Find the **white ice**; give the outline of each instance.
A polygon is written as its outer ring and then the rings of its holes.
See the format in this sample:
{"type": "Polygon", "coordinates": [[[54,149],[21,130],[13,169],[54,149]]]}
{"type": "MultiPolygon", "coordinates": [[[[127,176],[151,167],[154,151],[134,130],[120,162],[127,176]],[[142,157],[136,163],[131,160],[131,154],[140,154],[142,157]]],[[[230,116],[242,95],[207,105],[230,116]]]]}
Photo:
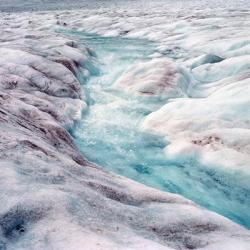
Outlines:
{"type": "MultiPolygon", "coordinates": [[[[224,217],[201,207],[181,196],[157,190],[105,171],[84,159],[68,131],[82,118],[82,111],[87,110],[88,96],[78,82],[84,83],[93,75],[99,74],[94,53],[76,39],[70,39],[57,31],[68,29],[80,32],[96,33],[105,37],[113,36],[147,39],[155,41],[157,53],[146,62],[136,63],[110,86],[111,90],[132,94],[135,98],[148,92],[159,99],[160,104],[138,124],[138,129],[153,132],[166,140],[165,158],[176,164],[189,164],[207,169],[222,169],[226,171],[239,171],[245,176],[249,176],[250,156],[250,115],[249,54],[250,34],[249,3],[245,1],[224,3],[220,1],[168,2],[158,1],[154,3],[142,2],[120,7],[118,3],[103,7],[68,11],[1,13],[0,20],[1,35],[0,40],[0,180],[0,249],[145,249],[152,250],[171,249],[248,250],[250,246],[250,235],[248,230],[224,217]]],[[[140,102],[121,102],[124,108],[128,105],[140,102]]],[[[241,184],[244,189],[248,184],[244,177],[241,184]]]]}

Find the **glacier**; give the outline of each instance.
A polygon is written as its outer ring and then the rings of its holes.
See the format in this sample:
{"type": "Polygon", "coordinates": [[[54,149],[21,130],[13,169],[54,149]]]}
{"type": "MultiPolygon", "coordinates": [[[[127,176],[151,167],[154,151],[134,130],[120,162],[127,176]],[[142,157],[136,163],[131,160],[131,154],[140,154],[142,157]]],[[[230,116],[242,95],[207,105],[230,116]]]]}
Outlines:
{"type": "MultiPolygon", "coordinates": [[[[206,135],[201,139],[194,137],[189,144],[183,138],[183,134],[178,135],[182,138],[171,141],[169,134],[166,140],[163,131],[171,131],[165,124],[170,126],[171,122],[177,114],[178,108],[169,108],[166,113],[160,111],[172,103],[164,104],[168,98],[179,100],[185,98],[190,79],[188,71],[182,68],[178,68],[166,59],[154,58],[155,51],[153,45],[143,40],[106,38],[76,33],[72,34],[91,46],[99,56],[101,73],[91,79],[83,88],[90,94],[88,111],[83,114],[83,118],[73,130],[73,134],[80,149],[88,159],[115,172],[146,184],[163,190],[181,194],[195,201],[200,204],[226,216],[248,227],[250,218],[248,213],[250,200],[249,193],[250,187],[248,183],[249,175],[236,170],[243,168],[236,165],[233,172],[218,166],[218,157],[225,156],[219,162],[226,161],[228,157],[223,151],[215,148],[221,141],[216,133],[206,135]],[[209,163],[200,162],[201,146],[208,148],[203,150],[209,159],[209,163]],[[156,132],[160,132],[160,127],[154,124],[162,124],[162,133],[158,136],[147,131],[152,130],[157,126],[156,132]],[[210,148],[210,144],[214,145],[215,153],[210,148]],[[219,156],[213,160],[212,155],[219,156]]],[[[185,103],[184,106],[188,109],[183,113],[190,117],[194,107],[185,103]]],[[[180,130],[185,132],[186,120],[182,119],[180,123],[184,127],[180,130]]],[[[200,126],[196,118],[191,117],[195,125],[200,126]]],[[[227,131],[220,128],[222,134],[226,137],[227,131]]],[[[175,123],[172,128],[178,129],[175,123]]],[[[173,134],[177,136],[176,130],[173,134]]],[[[225,164],[227,167],[229,159],[225,164]]]]}
{"type": "Polygon", "coordinates": [[[249,88],[250,52],[249,15],[250,7],[248,1],[175,1],[110,1],[82,2],[82,8],[74,9],[80,2],[72,1],[72,10],[65,10],[67,2],[46,4],[34,0],[24,4],[16,0],[16,9],[7,2],[1,3],[0,30],[0,164],[1,168],[0,249],[141,249],[156,250],[167,249],[246,250],[250,249],[249,216],[250,199],[249,170],[250,157],[249,108],[249,88]]]}

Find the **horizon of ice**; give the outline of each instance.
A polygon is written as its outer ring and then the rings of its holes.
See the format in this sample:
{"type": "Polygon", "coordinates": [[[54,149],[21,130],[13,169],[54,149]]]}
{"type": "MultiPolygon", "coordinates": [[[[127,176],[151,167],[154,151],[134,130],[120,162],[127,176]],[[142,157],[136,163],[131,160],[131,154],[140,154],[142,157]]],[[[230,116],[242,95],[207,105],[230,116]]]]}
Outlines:
{"type": "Polygon", "coordinates": [[[194,8],[190,2],[185,6],[167,2],[164,8],[156,3],[133,5],[123,9],[116,5],[81,10],[23,13],[1,13],[0,76],[1,175],[0,236],[0,249],[147,249],[151,250],[170,249],[249,250],[250,235],[248,230],[224,217],[201,207],[181,196],[157,190],[109,172],[87,161],[84,157],[108,169],[159,189],[163,189],[159,178],[167,180],[165,190],[180,193],[212,210],[218,206],[225,215],[248,227],[249,183],[249,137],[248,86],[249,80],[248,51],[248,12],[239,7],[235,12],[230,9],[234,4],[227,4],[227,8],[211,9],[211,2],[206,9],[199,9],[203,2],[194,8]],[[241,213],[242,219],[232,216],[232,211],[241,213]],[[68,130],[76,137],[77,148],[68,130]],[[201,202],[196,200],[200,194],[201,202]],[[133,83],[132,87],[125,83],[133,83]]]}

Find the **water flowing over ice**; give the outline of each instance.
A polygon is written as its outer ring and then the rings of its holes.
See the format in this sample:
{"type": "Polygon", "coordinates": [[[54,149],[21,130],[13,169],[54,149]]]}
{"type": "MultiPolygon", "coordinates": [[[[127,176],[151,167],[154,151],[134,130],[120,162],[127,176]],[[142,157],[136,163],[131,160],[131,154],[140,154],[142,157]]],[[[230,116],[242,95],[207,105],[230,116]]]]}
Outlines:
{"type": "Polygon", "coordinates": [[[159,250],[163,249],[248,250],[250,246],[250,231],[241,226],[250,227],[249,208],[250,203],[249,190],[250,143],[249,78],[250,62],[249,3],[201,1],[191,3],[163,1],[153,3],[129,1],[130,5],[123,4],[121,8],[116,4],[78,10],[45,12],[1,13],[0,62],[0,162],[1,169],[0,242],[0,249],[138,249],[159,250]]]}

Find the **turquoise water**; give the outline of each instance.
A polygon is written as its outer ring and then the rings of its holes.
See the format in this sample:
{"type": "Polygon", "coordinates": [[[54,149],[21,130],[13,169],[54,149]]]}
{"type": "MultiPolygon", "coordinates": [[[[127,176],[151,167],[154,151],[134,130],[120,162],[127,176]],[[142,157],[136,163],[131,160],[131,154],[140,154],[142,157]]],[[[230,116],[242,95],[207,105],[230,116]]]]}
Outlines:
{"type": "Polygon", "coordinates": [[[75,36],[83,43],[88,45],[96,54],[100,72],[91,77],[83,86],[84,90],[87,94],[89,109],[83,114],[83,118],[75,127],[72,133],[78,146],[87,159],[109,170],[137,181],[162,190],[180,194],[211,210],[215,211],[250,229],[250,191],[249,176],[245,176],[238,172],[224,172],[203,166],[191,165],[181,165],[168,161],[163,152],[166,143],[156,136],[140,131],[140,125],[146,115],[160,107],[164,103],[158,98],[137,98],[125,94],[121,91],[114,91],[111,86],[119,76],[136,62],[147,61],[156,50],[156,44],[143,40],[103,37],[89,34],[70,32],[66,35],[75,36]]]}

